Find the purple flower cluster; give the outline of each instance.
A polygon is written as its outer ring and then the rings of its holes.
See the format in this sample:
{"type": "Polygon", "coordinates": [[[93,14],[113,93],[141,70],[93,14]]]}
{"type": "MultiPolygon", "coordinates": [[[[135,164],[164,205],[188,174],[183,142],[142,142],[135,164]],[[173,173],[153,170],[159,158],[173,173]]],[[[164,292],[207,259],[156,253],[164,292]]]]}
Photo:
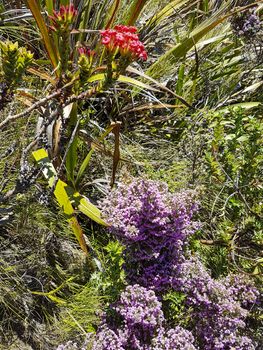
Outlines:
{"type": "Polygon", "coordinates": [[[181,264],[181,275],[178,279],[177,288],[186,294],[186,302],[193,310],[193,321],[196,338],[201,342],[202,349],[207,350],[225,350],[229,349],[250,350],[256,349],[250,339],[244,335],[245,323],[245,319],[249,312],[240,304],[239,299],[243,297],[247,298],[242,304],[255,303],[258,295],[255,288],[248,285],[239,286],[235,284],[241,282],[241,277],[236,279],[230,278],[219,280],[214,280],[210,275],[198,258],[193,258],[181,264]]]}
{"type": "Polygon", "coordinates": [[[63,345],[64,344],[61,344],[58,346],[56,350],[78,350],[79,348],[77,344],[72,341],[68,341],[67,343],[63,345]]]}
{"type": "Polygon", "coordinates": [[[258,290],[255,286],[252,280],[246,275],[229,275],[222,280],[223,283],[230,293],[235,301],[240,303],[242,307],[246,308],[250,308],[254,306],[260,298],[260,294],[258,290]]]}
{"type": "Polygon", "coordinates": [[[114,319],[109,319],[99,330],[96,335],[92,346],[92,350],[150,350],[195,350],[194,344],[194,339],[191,333],[179,326],[174,329],[167,330],[165,329],[163,313],[161,309],[161,304],[158,300],[154,292],[138,285],[128,286],[121,295],[120,299],[112,309],[116,314],[114,319]]]}
{"type": "Polygon", "coordinates": [[[94,341],[93,342],[91,350],[124,350],[124,348],[122,345],[124,341],[124,336],[121,334],[117,334],[119,333],[112,330],[106,325],[102,325],[97,333],[94,341]]]}
{"type": "MultiPolygon", "coordinates": [[[[187,260],[184,251],[188,238],[197,229],[197,224],[193,223],[192,217],[197,208],[194,198],[195,193],[188,191],[173,195],[169,193],[166,184],[145,180],[137,180],[128,185],[122,185],[116,190],[112,192],[102,204],[104,216],[111,225],[110,229],[124,245],[127,279],[131,284],[122,292],[118,301],[110,307],[101,326],[89,344],[90,350],[195,350],[197,345],[203,350],[255,350],[255,345],[250,338],[246,336],[246,319],[251,308],[258,303],[259,293],[248,277],[241,275],[231,275],[217,280],[213,278],[197,256],[187,260]],[[180,293],[184,296],[182,300],[183,306],[188,309],[191,318],[187,323],[192,332],[179,326],[169,330],[162,310],[162,298],[167,289],[180,293]]],[[[72,348],[62,347],[61,350],[67,350],[72,348]]]]}
{"type": "Polygon", "coordinates": [[[102,208],[105,219],[111,224],[110,230],[125,246],[125,267],[128,282],[132,284],[137,283],[148,288],[152,288],[156,291],[165,291],[173,285],[177,267],[183,260],[183,249],[188,238],[197,229],[197,224],[192,222],[193,213],[197,210],[197,206],[194,200],[195,194],[193,191],[186,191],[176,194],[170,194],[166,184],[147,180],[136,180],[128,185],[122,185],[116,190],[112,192],[102,203],[102,208]]]}
{"type": "Polygon", "coordinates": [[[238,35],[248,37],[248,38],[255,35],[259,32],[261,28],[261,24],[259,16],[256,14],[254,10],[250,10],[239,14],[232,19],[232,25],[233,29],[237,34],[238,35]]]}
{"type": "MultiPolygon", "coordinates": [[[[81,346],[81,347],[76,343],[71,340],[69,341],[65,344],[60,344],[57,348],[56,350],[87,350],[87,347],[90,343],[92,338],[92,334],[90,333],[89,333],[86,338],[84,342],[81,346]]],[[[124,350],[122,349],[118,349],[116,346],[116,350],[124,350]]],[[[109,349],[107,350],[111,350],[113,349],[109,349]]]]}
{"type": "Polygon", "coordinates": [[[152,349],[157,350],[194,350],[196,349],[194,345],[193,346],[194,341],[194,337],[193,337],[192,333],[179,326],[176,326],[175,329],[171,329],[166,332],[159,332],[158,336],[157,337],[153,339],[152,345],[152,349]]]}
{"type": "Polygon", "coordinates": [[[146,342],[153,337],[157,330],[162,324],[164,320],[163,313],[161,309],[162,305],[157,299],[155,294],[153,290],[148,290],[138,285],[134,285],[132,286],[128,286],[125,291],[121,295],[120,299],[114,309],[122,318],[124,320],[125,326],[131,333],[133,338],[144,339],[146,342]]]}

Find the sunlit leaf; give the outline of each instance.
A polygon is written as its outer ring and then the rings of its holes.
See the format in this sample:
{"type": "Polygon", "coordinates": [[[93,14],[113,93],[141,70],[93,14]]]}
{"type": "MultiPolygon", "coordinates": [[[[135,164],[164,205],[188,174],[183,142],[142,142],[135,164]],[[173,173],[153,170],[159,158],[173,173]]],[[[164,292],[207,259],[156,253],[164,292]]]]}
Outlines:
{"type": "MultiPolygon", "coordinates": [[[[83,251],[87,254],[87,247],[85,241],[83,232],[81,228],[75,215],[74,207],[82,212],[92,220],[102,225],[107,226],[107,223],[101,218],[101,214],[99,209],[94,205],[85,197],[74,191],[74,189],[69,186],[64,182],[58,179],[54,190],[54,194],[57,200],[59,205],[62,209],[83,251]]],[[[47,153],[44,149],[40,149],[33,152],[33,156],[41,168],[44,175],[47,179],[50,187],[52,188],[55,183],[57,174],[55,169],[53,165],[50,161],[47,153]]]]}
{"type": "Polygon", "coordinates": [[[46,25],[42,15],[38,1],[34,0],[26,0],[26,2],[28,6],[36,21],[38,27],[42,36],[44,44],[52,65],[54,69],[56,69],[56,73],[58,76],[58,72],[57,68],[58,64],[58,54],[56,51],[55,46],[49,35],[49,31],[47,25],[46,25]]]}
{"type": "Polygon", "coordinates": [[[230,110],[231,109],[240,109],[238,108],[251,109],[259,106],[263,103],[259,102],[241,102],[243,103],[238,103],[229,105],[224,107],[217,110],[217,112],[226,112],[230,110]]]}
{"type": "Polygon", "coordinates": [[[229,17],[231,16],[231,12],[225,15],[222,15],[221,11],[218,11],[211,17],[204,21],[191,32],[189,36],[188,36],[176,45],[163,55],[148,69],[147,74],[155,78],[161,77],[165,74],[168,75],[172,68],[174,63],[176,63],[178,59],[184,57],[187,53],[190,50],[197,44],[200,39],[206,35],[217,26],[225,21],[229,17]]]}
{"type": "MultiPolygon", "coordinates": [[[[76,186],[78,186],[81,179],[90,161],[92,155],[94,151],[94,149],[93,145],[90,146],[92,147],[91,149],[88,153],[81,165],[77,174],[75,184],[76,182],[76,186]]],[[[98,139],[99,142],[103,141],[106,136],[113,130],[114,126],[112,123],[98,139]]]]}
{"type": "Polygon", "coordinates": [[[158,92],[159,90],[153,87],[138,80],[127,76],[120,75],[120,78],[119,76],[118,81],[130,84],[134,86],[139,88],[158,92]]]}
{"type": "Polygon", "coordinates": [[[28,68],[27,71],[34,75],[38,76],[39,77],[44,80],[48,81],[53,85],[55,85],[56,82],[55,79],[46,72],[41,71],[38,69],[34,68],[30,67],[32,68],[28,68]]]}

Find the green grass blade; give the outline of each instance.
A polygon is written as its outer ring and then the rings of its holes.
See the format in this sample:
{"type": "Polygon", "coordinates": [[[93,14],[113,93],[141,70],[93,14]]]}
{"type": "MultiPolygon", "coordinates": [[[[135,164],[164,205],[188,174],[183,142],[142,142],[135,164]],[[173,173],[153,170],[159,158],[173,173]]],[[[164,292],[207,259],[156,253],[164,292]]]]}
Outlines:
{"type": "Polygon", "coordinates": [[[94,149],[91,149],[88,153],[81,165],[79,169],[78,173],[76,177],[75,184],[76,188],[77,188],[82,178],[85,171],[88,166],[92,155],[94,151],[94,149]]]}
{"type": "Polygon", "coordinates": [[[185,106],[190,107],[192,106],[183,98],[175,93],[164,85],[160,83],[156,80],[150,76],[146,74],[141,72],[135,68],[130,66],[127,69],[128,72],[136,74],[144,79],[149,81],[155,84],[159,89],[168,93],[172,95],[177,99],[182,102],[185,106]]]}
{"type": "MultiPolygon", "coordinates": [[[[76,134],[70,146],[69,147],[68,152],[66,158],[66,164],[67,178],[74,186],[74,173],[77,162],[78,157],[77,153],[78,141],[77,131],[76,134]]],[[[77,123],[77,104],[73,103],[68,112],[64,110],[64,116],[65,120],[69,118],[69,128],[73,131],[74,127],[77,123]]]]}
{"type": "MultiPolygon", "coordinates": [[[[120,75],[117,80],[124,83],[130,84],[136,87],[141,89],[145,89],[157,92],[159,92],[159,90],[153,87],[138,80],[127,76],[121,75],[120,75]]],[[[88,82],[93,82],[105,80],[106,76],[105,74],[101,73],[91,76],[88,80],[88,82]]]]}
{"type": "MultiPolygon", "coordinates": [[[[75,180],[76,187],[79,185],[80,181],[81,180],[86,169],[89,164],[91,157],[94,151],[93,147],[88,153],[80,167],[78,173],[76,177],[76,182],[75,180]]],[[[113,130],[114,126],[115,125],[110,125],[105,131],[99,138],[98,140],[99,142],[103,141],[106,136],[113,130]]]]}
{"type": "MultiPolygon", "coordinates": [[[[178,74],[178,77],[176,85],[176,94],[181,95],[182,97],[183,93],[184,77],[185,71],[185,63],[182,63],[180,66],[178,74]]],[[[176,104],[178,102],[177,100],[176,104]]]]}
{"type": "MultiPolygon", "coordinates": [[[[88,22],[89,22],[92,5],[92,0],[87,0],[84,4],[84,10],[82,14],[82,18],[80,22],[78,30],[79,29],[86,29],[88,26],[88,22]]],[[[79,41],[82,42],[84,41],[86,33],[80,33],[79,37],[78,38],[79,41]]]]}
{"type": "Polygon", "coordinates": [[[49,15],[52,15],[53,13],[54,6],[53,5],[53,0],[46,0],[46,9],[49,15]]]}
{"type": "Polygon", "coordinates": [[[263,104],[260,102],[240,102],[242,103],[237,103],[225,106],[224,107],[217,110],[217,112],[226,112],[230,110],[231,109],[236,109],[240,108],[247,109],[251,109],[257,107],[258,107],[263,104]]]}
{"type": "Polygon", "coordinates": [[[148,0],[133,0],[133,1],[128,10],[127,9],[127,14],[128,14],[125,19],[124,22],[126,25],[130,25],[130,26],[134,25],[140,14],[143,8],[146,4],[148,0]]]}
{"type": "Polygon", "coordinates": [[[174,13],[176,9],[177,9],[186,4],[192,2],[189,0],[176,0],[172,1],[150,19],[147,24],[149,25],[152,24],[156,25],[160,23],[160,22],[168,17],[174,13]]]}
{"type": "Polygon", "coordinates": [[[193,49],[200,39],[206,35],[217,26],[226,20],[231,14],[229,13],[221,17],[218,13],[212,17],[208,19],[198,26],[191,32],[189,37],[186,38],[176,45],[163,55],[148,69],[147,74],[155,78],[159,78],[165,74],[169,74],[172,69],[174,64],[181,58],[187,54],[189,50],[193,49]]]}

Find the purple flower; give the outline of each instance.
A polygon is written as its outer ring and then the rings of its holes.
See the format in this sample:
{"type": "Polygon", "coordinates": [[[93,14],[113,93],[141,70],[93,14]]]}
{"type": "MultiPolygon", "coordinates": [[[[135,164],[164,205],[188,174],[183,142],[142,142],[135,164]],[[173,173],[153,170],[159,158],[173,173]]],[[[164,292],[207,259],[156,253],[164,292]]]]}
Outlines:
{"type": "Polygon", "coordinates": [[[125,267],[128,282],[132,284],[137,283],[148,288],[152,288],[157,291],[164,291],[171,287],[177,271],[177,265],[183,261],[183,250],[189,237],[197,228],[197,224],[192,221],[192,216],[197,209],[197,205],[194,199],[196,193],[192,191],[185,191],[180,193],[174,194],[169,193],[167,185],[163,183],[146,180],[136,180],[128,185],[120,185],[118,189],[111,192],[102,204],[103,213],[107,221],[111,224],[110,231],[124,244],[126,248],[124,252],[126,262],[125,267]]]}
{"type": "Polygon", "coordinates": [[[255,36],[260,32],[262,28],[260,19],[258,15],[256,13],[254,9],[250,9],[250,10],[240,13],[233,17],[231,23],[232,21],[232,27],[235,33],[248,39],[255,36]]]}
{"type": "Polygon", "coordinates": [[[260,294],[253,282],[247,275],[243,275],[239,274],[240,275],[230,275],[223,279],[222,281],[226,287],[230,292],[234,300],[235,300],[240,303],[243,307],[248,308],[252,307],[255,303],[256,304],[260,296],[260,294]]]}
{"type": "Polygon", "coordinates": [[[163,313],[161,309],[162,305],[158,300],[153,290],[149,290],[138,285],[134,285],[132,286],[128,286],[125,291],[121,294],[120,299],[112,308],[122,318],[122,329],[125,335],[126,343],[125,341],[126,347],[128,344],[131,349],[136,349],[142,345],[140,344],[150,344],[152,338],[156,335],[164,320],[163,313]]]}
{"type": "Polygon", "coordinates": [[[157,337],[153,339],[152,344],[152,349],[157,350],[195,350],[196,348],[194,345],[194,338],[191,332],[188,331],[179,326],[178,325],[175,329],[171,329],[166,332],[164,331],[159,333],[157,337]]]}
{"type": "Polygon", "coordinates": [[[64,344],[60,344],[57,348],[56,350],[78,350],[79,348],[76,343],[75,343],[72,341],[68,341],[67,343],[63,345],[64,344]]]}
{"type": "Polygon", "coordinates": [[[193,334],[179,326],[174,329],[166,330],[164,316],[161,307],[162,306],[154,292],[138,285],[134,285],[127,287],[121,295],[119,300],[115,305],[111,306],[111,310],[115,312],[115,316],[110,317],[99,329],[95,337],[92,350],[177,350],[195,350],[193,334]]]}
{"type": "Polygon", "coordinates": [[[107,327],[107,325],[103,325],[99,330],[97,333],[91,349],[92,350],[125,350],[122,346],[122,341],[120,337],[112,330],[107,327]]]}
{"type": "MultiPolygon", "coordinates": [[[[251,340],[244,336],[245,322],[248,312],[243,306],[248,302],[255,301],[257,294],[256,289],[244,285],[237,287],[234,282],[234,277],[218,280],[213,279],[198,258],[192,258],[181,265],[180,272],[181,276],[177,279],[177,288],[186,295],[186,302],[193,310],[192,314],[194,326],[194,332],[196,336],[200,341],[204,350],[226,350],[230,349],[249,350],[253,350],[254,346],[251,340]],[[242,304],[239,301],[240,296],[247,297],[242,304]]],[[[235,282],[241,281],[239,276],[235,282]]]]}

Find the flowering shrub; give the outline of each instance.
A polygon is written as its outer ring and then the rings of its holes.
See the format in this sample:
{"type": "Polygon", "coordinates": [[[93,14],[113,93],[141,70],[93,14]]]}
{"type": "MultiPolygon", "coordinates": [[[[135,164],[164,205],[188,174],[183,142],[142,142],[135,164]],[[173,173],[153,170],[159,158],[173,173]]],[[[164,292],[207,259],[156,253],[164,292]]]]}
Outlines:
{"type": "Polygon", "coordinates": [[[137,32],[137,28],[132,26],[116,25],[113,29],[109,29],[101,31],[102,43],[107,49],[110,52],[114,54],[120,53],[121,56],[126,58],[131,61],[140,59],[145,60],[147,59],[147,54],[145,48],[143,44],[139,39],[137,32]]]}
{"type": "Polygon", "coordinates": [[[212,278],[198,257],[186,259],[184,250],[187,240],[196,228],[196,224],[192,222],[193,213],[198,209],[194,199],[194,193],[187,191],[173,195],[169,193],[166,184],[147,180],[136,180],[128,185],[121,185],[118,189],[113,191],[102,204],[104,214],[111,225],[110,230],[125,245],[124,256],[127,275],[127,280],[131,283],[121,294],[117,302],[110,306],[102,324],[95,335],[91,346],[91,350],[107,350],[111,349],[124,350],[192,350],[197,349],[197,344],[201,350],[228,350],[232,349],[247,350],[255,350],[255,345],[252,340],[246,336],[246,319],[249,313],[248,309],[258,302],[259,293],[253,284],[246,276],[232,275],[217,280],[212,278]],[[182,304],[190,317],[185,323],[192,333],[178,325],[178,319],[165,319],[162,302],[165,298],[166,291],[178,293],[182,304]],[[169,328],[167,324],[173,324],[175,328],[169,328]]]}
{"type": "Polygon", "coordinates": [[[99,330],[95,338],[93,345],[92,350],[125,350],[177,350],[195,350],[193,343],[194,339],[191,333],[178,326],[174,329],[166,330],[164,322],[164,317],[161,308],[161,304],[158,300],[154,292],[138,285],[127,286],[125,291],[121,294],[120,299],[112,309],[115,313],[115,316],[111,317],[107,321],[99,330]]]}
{"type": "Polygon", "coordinates": [[[107,325],[103,325],[100,329],[96,336],[96,337],[92,345],[92,349],[90,350],[124,350],[123,345],[122,347],[123,340],[121,337],[112,330],[107,327],[107,325]]]}
{"type": "Polygon", "coordinates": [[[191,221],[193,213],[197,210],[197,206],[194,200],[194,192],[187,191],[173,195],[169,193],[167,187],[164,183],[160,183],[148,180],[136,180],[128,185],[122,185],[116,190],[112,192],[102,204],[104,215],[106,219],[111,225],[110,230],[124,244],[126,248],[124,252],[125,260],[125,267],[127,274],[127,280],[132,284],[137,283],[145,287],[154,289],[157,291],[164,291],[170,287],[175,283],[177,266],[184,260],[183,253],[184,246],[189,236],[195,231],[197,226],[191,221]]]}
{"type": "Polygon", "coordinates": [[[243,306],[249,303],[255,303],[258,296],[258,293],[254,287],[248,284],[244,284],[244,279],[241,286],[234,284],[241,282],[242,278],[238,277],[231,279],[214,280],[199,260],[196,258],[184,262],[181,266],[181,275],[178,281],[179,289],[186,294],[186,303],[193,308],[194,329],[197,339],[201,342],[203,350],[238,349],[251,350],[255,349],[251,339],[243,335],[245,326],[245,319],[249,312],[243,307],[239,301],[240,297],[248,298],[242,301],[243,306]]]}
{"type": "Polygon", "coordinates": [[[78,350],[78,348],[77,344],[72,341],[68,341],[67,343],[63,345],[64,344],[59,345],[56,350],[78,350]]]}

